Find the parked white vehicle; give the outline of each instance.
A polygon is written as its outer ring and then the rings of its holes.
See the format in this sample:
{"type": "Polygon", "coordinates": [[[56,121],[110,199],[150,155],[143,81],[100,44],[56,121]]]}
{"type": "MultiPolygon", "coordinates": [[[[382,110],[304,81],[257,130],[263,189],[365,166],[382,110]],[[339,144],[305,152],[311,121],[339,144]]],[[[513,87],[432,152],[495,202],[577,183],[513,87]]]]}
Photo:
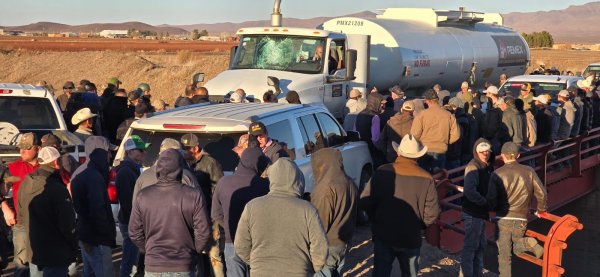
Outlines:
{"type": "Polygon", "coordinates": [[[564,90],[572,86],[576,86],[578,80],[583,80],[583,77],[574,76],[552,75],[520,75],[509,78],[507,81],[499,90],[500,95],[504,95],[509,90],[515,98],[520,95],[520,89],[522,84],[528,83],[531,85],[531,89],[535,95],[548,94],[552,96],[553,102],[557,101],[556,95],[562,90],[564,90]]]}
{"type": "MultiPolygon", "coordinates": [[[[288,152],[304,174],[306,183],[306,192],[312,191],[313,185],[313,175],[310,160],[311,154],[317,150],[320,145],[327,147],[334,147],[340,150],[343,157],[345,171],[355,182],[361,190],[372,174],[372,162],[366,142],[358,141],[358,133],[347,134],[325,107],[319,106],[281,104],[237,103],[226,103],[224,104],[201,104],[174,109],[158,113],[149,118],[139,120],[133,123],[125,136],[138,135],[143,140],[152,144],[146,151],[144,166],[149,167],[154,163],[158,156],[159,147],[162,140],[166,138],[172,138],[179,140],[184,134],[191,133],[196,134],[205,146],[204,150],[209,153],[220,162],[226,174],[233,172],[239,160],[237,154],[232,150],[241,135],[248,133],[248,126],[253,122],[260,121],[266,125],[269,137],[285,145],[288,152]]],[[[124,158],[124,152],[123,147],[119,147],[114,163],[115,167],[124,158]]]]}
{"type": "Polygon", "coordinates": [[[7,163],[15,160],[20,157],[19,149],[15,146],[18,142],[17,133],[34,132],[40,139],[44,134],[52,133],[58,137],[63,141],[63,149],[78,159],[84,157],[82,141],[73,134],[68,131],[59,106],[52,93],[45,88],[27,84],[5,83],[0,83],[0,163],[7,163]]]}

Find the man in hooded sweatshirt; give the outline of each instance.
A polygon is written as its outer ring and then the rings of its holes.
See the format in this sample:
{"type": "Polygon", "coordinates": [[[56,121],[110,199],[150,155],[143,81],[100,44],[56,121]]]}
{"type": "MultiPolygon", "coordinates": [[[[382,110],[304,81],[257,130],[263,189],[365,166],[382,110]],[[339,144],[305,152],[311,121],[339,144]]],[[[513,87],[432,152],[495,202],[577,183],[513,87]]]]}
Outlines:
{"type": "Polygon", "coordinates": [[[181,155],[177,150],[169,149],[160,154],[157,163],[158,182],[140,191],[133,207],[129,224],[129,234],[131,239],[145,255],[145,277],[166,276],[162,273],[169,273],[169,276],[176,276],[191,277],[195,267],[195,257],[207,248],[211,232],[210,224],[205,200],[201,190],[184,185],[181,181],[182,171],[180,161],[181,155]],[[157,203],[168,203],[168,205],[157,205],[157,203]]]}
{"type": "Polygon", "coordinates": [[[236,255],[233,242],[235,237],[239,219],[246,204],[254,198],[266,195],[269,191],[269,180],[260,177],[263,171],[269,163],[268,159],[258,147],[252,147],[244,150],[241,156],[240,162],[233,175],[224,177],[220,179],[216,187],[213,197],[211,215],[212,219],[220,225],[225,231],[225,262],[227,270],[227,276],[248,276],[248,269],[246,264],[236,255]]]}
{"type": "Polygon", "coordinates": [[[413,115],[415,107],[413,101],[405,101],[402,105],[401,111],[392,117],[390,119],[382,131],[381,137],[378,146],[380,150],[386,153],[387,163],[394,162],[397,156],[397,152],[392,146],[392,142],[399,144],[403,136],[410,133],[414,117],[413,115]]]}
{"type": "Polygon", "coordinates": [[[247,204],[243,211],[236,231],[234,244],[237,255],[251,267],[250,275],[254,277],[269,276],[312,276],[316,272],[321,271],[326,261],[328,250],[327,238],[316,208],[308,202],[300,198],[304,192],[304,177],[297,165],[288,158],[281,158],[267,169],[270,182],[270,190],[267,195],[254,199],[247,204]]]}
{"type": "Polygon", "coordinates": [[[31,276],[42,276],[42,268],[44,276],[67,276],[68,266],[74,261],[77,254],[77,239],[75,233],[75,215],[70,197],[60,175],[60,170],[59,160],[61,156],[58,150],[53,147],[45,147],[39,152],[38,159],[40,168],[26,177],[19,193],[18,212],[17,217],[19,222],[25,226],[29,239],[26,244],[27,248],[27,259],[29,263],[31,276]]]}
{"type": "Polygon", "coordinates": [[[86,168],[72,179],[71,186],[74,207],[77,214],[77,231],[79,238],[82,257],[84,266],[83,269],[83,276],[89,276],[104,277],[113,276],[112,254],[111,247],[116,245],[116,230],[106,186],[108,182],[109,166],[109,155],[108,151],[102,148],[96,148],[89,156],[89,160],[86,168]]]}
{"type": "MultiPolygon", "coordinates": [[[[380,134],[382,127],[381,114],[383,109],[383,105],[386,103],[386,99],[379,93],[370,93],[367,99],[367,107],[357,115],[354,128],[360,135],[361,139],[367,143],[375,165],[379,165],[383,163],[383,155],[375,146],[378,142],[380,138],[380,134]]],[[[384,125],[387,122],[383,122],[384,125]]]]}
{"type": "Polygon", "coordinates": [[[336,276],[340,276],[345,262],[345,257],[355,229],[357,213],[358,190],[356,185],[351,178],[346,175],[343,169],[343,160],[341,152],[334,148],[325,148],[316,152],[311,155],[311,163],[313,171],[315,183],[314,189],[311,195],[311,202],[317,209],[326,232],[329,244],[329,252],[326,264],[321,272],[315,275],[327,277],[336,276]]]}
{"type": "Polygon", "coordinates": [[[374,245],[374,277],[390,276],[393,263],[398,259],[402,276],[416,276],[419,269],[418,263],[422,241],[421,234],[422,230],[436,220],[440,212],[434,178],[417,164],[417,160],[428,152],[427,146],[423,146],[413,135],[405,135],[397,149],[399,155],[395,162],[381,166],[377,169],[361,196],[361,200],[369,217],[372,221],[372,229],[374,245]]]}
{"type": "Polygon", "coordinates": [[[485,235],[485,223],[489,216],[487,201],[486,197],[487,193],[490,176],[493,171],[491,144],[488,140],[481,138],[477,140],[473,149],[473,158],[465,167],[462,217],[464,218],[465,229],[464,246],[461,255],[461,271],[463,276],[467,277],[478,276],[482,276],[483,272],[483,255],[487,241],[485,235]]]}

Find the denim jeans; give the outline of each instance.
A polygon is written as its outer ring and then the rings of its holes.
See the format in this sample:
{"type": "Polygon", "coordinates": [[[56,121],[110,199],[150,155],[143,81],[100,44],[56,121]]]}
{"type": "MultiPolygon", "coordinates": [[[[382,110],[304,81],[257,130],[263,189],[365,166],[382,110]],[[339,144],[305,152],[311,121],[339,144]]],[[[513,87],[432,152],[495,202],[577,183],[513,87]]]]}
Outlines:
{"type": "Polygon", "coordinates": [[[150,277],[191,277],[193,276],[192,272],[163,272],[159,273],[153,272],[145,272],[145,275],[143,276],[150,277]]]}
{"type": "Polygon", "coordinates": [[[462,217],[464,221],[465,230],[464,245],[461,254],[461,269],[460,276],[469,277],[478,277],[483,276],[483,257],[486,244],[485,229],[485,220],[477,217],[473,217],[463,212],[462,217]]]}
{"type": "Polygon", "coordinates": [[[523,239],[527,226],[527,221],[523,220],[504,219],[498,219],[497,224],[498,239],[497,237],[498,254],[499,272],[501,277],[511,277],[511,270],[512,250],[517,255],[529,250],[532,250],[527,245],[523,239]]]}
{"type": "Polygon", "coordinates": [[[235,253],[235,249],[233,243],[225,243],[225,252],[224,250],[225,257],[226,277],[245,277],[249,276],[249,268],[247,264],[235,253]]]}
{"type": "Polygon", "coordinates": [[[439,168],[439,169],[443,169],[445,168],[446,158],[446,154],[444,153],[439,153],[427,152],[425,155],[418,160],[418,163],[420,167],[431,173],[433,173],[434,169],[439,168]]]}
{"type": "Polygon", "coordinates": [[[119,276],[122,277],[130,276],[133,266],[137,264],[139,256],[139,252],[138,248],[131,240],[128,235],[128,224],[119,223],[119,228],[121,232],[123,239],[122,256],[122,260],[120,266],[119,276]]]}
{"type": "Polygon", "coordinates": [[[82,242],[79,243],[81,250],[83,262],[83,276],[86,277],[90,276],[101,277],[113,277],[112,251],[110,247],[102,245],[92,246],[90,252],[87,252],[82,242]]]}
{"type": "Polygon", "coordinates": [[[374,238],[374,264],[373,277],[388,277],[391,275],[392,265],[396,259],[399,261],[401,276],[406,277],[410,276],[413,277],[417,276],[419,268],[418,262],[420,253],[420,248],[410,249],[395,249],[381,241],[374,238]]]}
{"type": "Polygon", "coordinates": [[[26,259],[27,253],[26,244],[28,243],[28,239],[27,232],[24,226],[17,224],[12,227],[12,237],[14,249],[14,257],[13,261],[15,268],[13,273],[15,277],[28,276],[30,271],[26,259]]]}
{"type": "Polygon", "coordinates": [[[330,246],[328,249],[328,254],[326,262],[322,270],[314,275],[316,277],[341,277],[343,268],[345,264],[345,257],[347,253],[347,246],[345,243],[344,245],[334,246],[330,246]]]}

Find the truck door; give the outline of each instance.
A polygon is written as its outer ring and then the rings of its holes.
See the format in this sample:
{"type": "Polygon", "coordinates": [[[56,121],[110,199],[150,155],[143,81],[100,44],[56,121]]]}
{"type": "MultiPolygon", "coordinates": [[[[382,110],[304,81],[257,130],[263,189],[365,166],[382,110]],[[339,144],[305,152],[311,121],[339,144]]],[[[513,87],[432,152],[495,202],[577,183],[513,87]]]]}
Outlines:
{"type": "Polygon", "coordinates": [[[355,79],[348,82],[350,90],[354,88],[359,89],[362,93],[363,97],[367,96],[366,90],[367,86],[372,87],[378,84],[370,84],[369,72],[370,56],[370,35],[350,34],[346,34],[346,39],[347,49],[352,49],[357,51],[356,69],[354,75],[355,75],[355,79]]]}
{"type": "MultiPolygon", "coordinates": [[[[349,91],[348,84],[347,86],[348,81],[341,80],[337,81],[328,81],[327,77],[325,79],[323,101],[325,105],[332,113],[337,118],[343,118],[343,108],[345,105],[349,91]]],[[[332,40],[329,44],[326,54],[327,59],[325,60],[324,71],[325,76],[336,76],[342,77],[345,76],[344,54],[345,52],[344,40],[332,40]]]]}

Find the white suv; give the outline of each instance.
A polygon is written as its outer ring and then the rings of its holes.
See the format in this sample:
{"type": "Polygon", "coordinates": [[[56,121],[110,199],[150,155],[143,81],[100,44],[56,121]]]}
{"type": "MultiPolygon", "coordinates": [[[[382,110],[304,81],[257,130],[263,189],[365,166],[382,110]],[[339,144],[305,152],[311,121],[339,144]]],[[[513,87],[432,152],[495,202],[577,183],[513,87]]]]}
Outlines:
{"type": "Polygon", "coordinates": [[[529,83],[533,92],[537,95],[544,94],[550,94],[555,102],[556,96],[561,90],[564,90],[572,86],[576,86],[577,80],[583,80],[582,77],[575,76],[553,75],[520,75],[509,78],[503,86],[499,88],[500,95],[504,95],[506,91],[510,91],[514,97],[520,96],[520,87],[525,83],[529,83]]]}
{"type": "MultiPolygon", "coordinates": [[[[202,104],[183,107],[157,113],[149,118],[139,120],[133,123],[126,136],[138,135],[146,142],[152,143],[151,147],[146,151],[144,166],[151,166],[157,158],[161,141],[166,138],[173,138],[179,141],[182,135],[189,133],[193,133],[197,135],[202,143],[206,145],[204,149],[220,162],[226,174],[233,172],[240,158],[231,150],[237,143],[239,137],[243,134],[248,133],[248,126],[253,122],[260,121],[266,125],[269,137],[285,145],[288,152],[304,174],[306,183],[306,192],[311,192],[313,187],[313,174],[309,156],[320,147],[335,147],[342,152],[345,172],[350,176],[361,190],[372,174],[372,161],[366,143],[359,141],[356,133],[347,134],[325,107],[317,106],[282,104],[240,103],[226,103],[224,104],[202,104]]],[[[124,153],[121,146],[115,157],[115,166],[123,158],[124,153]]]]}

